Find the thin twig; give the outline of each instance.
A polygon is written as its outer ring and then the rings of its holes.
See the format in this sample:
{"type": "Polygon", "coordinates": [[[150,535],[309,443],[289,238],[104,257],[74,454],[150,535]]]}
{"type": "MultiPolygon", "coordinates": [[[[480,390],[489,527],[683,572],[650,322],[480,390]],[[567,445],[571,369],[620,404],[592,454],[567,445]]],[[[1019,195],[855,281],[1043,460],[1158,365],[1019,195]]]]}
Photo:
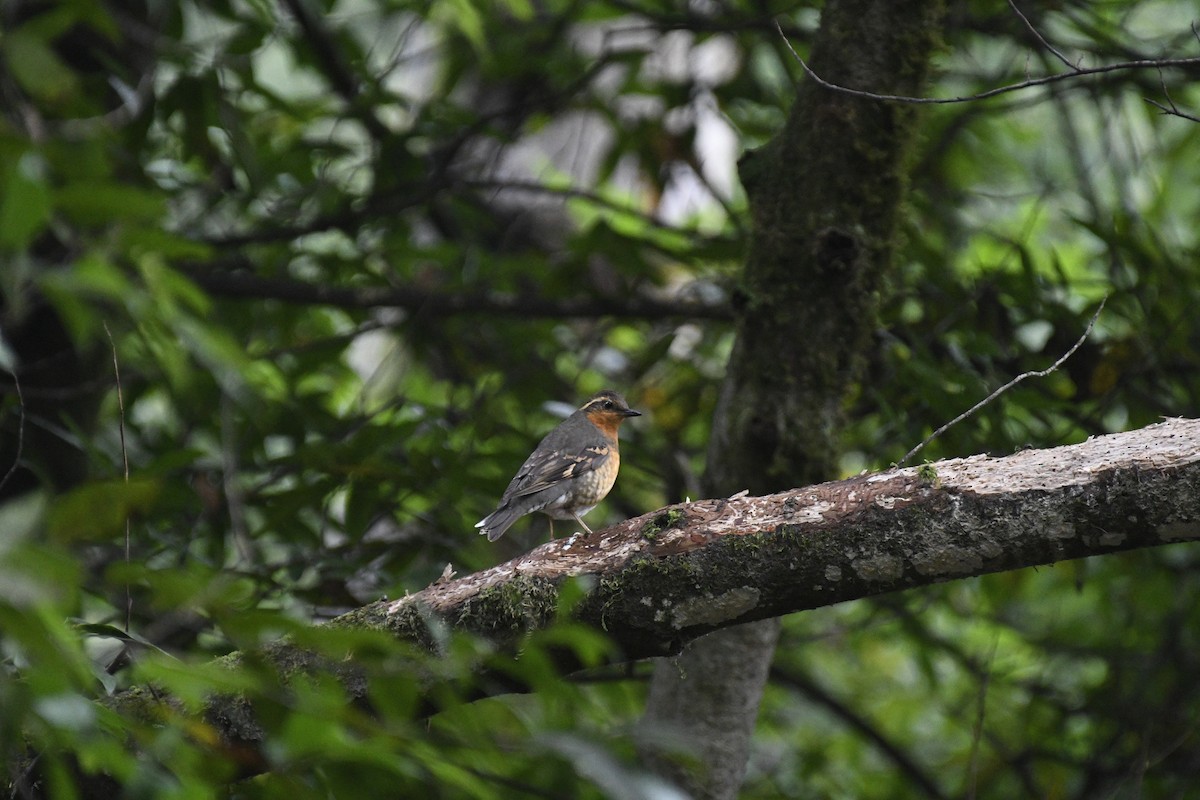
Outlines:
{"type": "Polygon", "coordinates": [[[988,689],[992,675],[992,668],[998,643],[994,638],[979,685],[976,706],[976,718],[972,734],[972,740],[967,769],[967,779],[968,783],[966,795],[967,800],[975,800],[977,791],[979,749],[984,728],[984,722],[988,689]]]}
{"type": "Polygon", "coordinates": [[[1106,296],[1101,302],[1082,335],[1070,348],[1049,367],[1039,370],[1022,373],[992,392],[988,396],[937,429],[911,450],[896,465],[901,467],[933,440],[941,435],[951,427],[969,417],[1024,380],[1031,377],[1044,377],[1056,371],[1086,340],[1097,321],[1107,300],[1106,296]]]}
{"type": "Polygon", "coordinates": [[[220,427],[222,458],[222,483],[226,498],[234,544],[239,556],[239,563],[254,565],[254,554],[246,523],[244,497],[242,490],[237,481],[240,470],[238,465],[236,427],[233,412],[233,401],[227,394],[221,398],[220,415],[220,427]]]}
{"type": "Polygon", "coordinates": [[[1067,72],[1033,78],[995,88],[971,95],[946,98],[932,98],[876,93],[843,86],[830,82],[817,75],[792,46],[776,21],[776,27],[789,50],[809,77],[824,88],[853,96],[879,101],[915,104],[952,104],[970,102],[986,99],[991,97],[1032,87],[1050,84],[1069,79],[1126,70],[1200,65],[1200,57],[1165,59],[1147,59],[1127,61],[1091,68],[1075,68],[1067,72]]]}
{"type": "Polygon", "coordinates": [[[1169,106],[1158,102],[1149,98],[1143,98],[1147,102],[1160,110],[1165,114],[1179,117],[1194,122],[1200,123],[1200,117],[1186,113],[1180,110],[1171,96],[1164,77],[1159,69],[1159,77],[1161,88],[1169,106]]]}
{"type": "Polygon", "coordinates": [[[0,490],[4,487],[19,467],[23,453],[23,448],[25,428],[25,406],[22,391],[15,367],[10,371],[18,401],[18,425],[16,451],[13,463],[0,481],[0,490]]]}
{"type": "MultiPolygon", "coordinates": [[[[125,423],[125,411],[117,350],[113,338],[106,321],[102,323],[111,348],[115,375],[119,412],[119,426],[120,442],[123,465],[124,482],[128,487],[130,476],[129,464],[126,444],[125,423]]],[[[125,625],[124,630],[128,634],[130,627],[133,603],[132,598],[131,586],[127,577],[125,585],[126,603],[125,625]]],[[[131,561],[131,531],[129,514],[126,514],[125,525],[124,556],[127,568],[131,561]]]]}
{"type": "Polygon", "coordinates": [[[1020,19],[1027,29],[1038,41],[1038,42],[1069,68],[1075,70],[1078,66],[1070,62],[1065,55],[1048,42],[1033,25],[1027,17],[1017,6],[1014,0],[1008,0],[1008,4],[1014,12],[1020,19]]]}
{"type": "Polygon", "coordinates": [[[558,196],[569,199],[581,199],[603,208],[619,213],[636,217],[650,227],[669,232],[688,233],[687,229],[677,227],[661,220],[654,215],[627,204],[608,198],[597,192],[571,186],[559,186],[527,180],[498,178],[461,179],[460,184],[469,188],[496,192],[507,191],[518,193],[531,193],[558,196]]]}
{"type": "Polygon", "coordinates": [[[1149,98],[1143,98],[1150,104],[1156,107],[1166,115],[1179,117],[1183,119],[1197,123],[1200,123],[1200,116],[1194,115],[1181,111],[1172,101],[1170,107],[1149,98]]]}

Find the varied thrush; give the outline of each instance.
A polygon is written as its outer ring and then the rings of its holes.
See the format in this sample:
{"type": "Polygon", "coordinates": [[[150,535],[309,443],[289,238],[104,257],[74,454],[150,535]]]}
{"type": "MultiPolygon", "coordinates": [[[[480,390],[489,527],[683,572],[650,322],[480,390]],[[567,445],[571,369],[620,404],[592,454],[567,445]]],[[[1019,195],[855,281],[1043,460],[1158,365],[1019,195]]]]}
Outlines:
{"type": "Polygon", "coordinates": [[[573,519],[589,533],[592,532],[580,517],[593,509],[612,489],[619,469],[618,430],[625,418],[642,415],[637,411],[630,409],[623,397],[614,391],[606,390],[597,394],[544,437],[514,476],[503,495],[497,509],[476,524],[490,541],[495,541],[520,517],[538,510],[550,517],[550,536],[553,540],[553,519],[573,519]]]}

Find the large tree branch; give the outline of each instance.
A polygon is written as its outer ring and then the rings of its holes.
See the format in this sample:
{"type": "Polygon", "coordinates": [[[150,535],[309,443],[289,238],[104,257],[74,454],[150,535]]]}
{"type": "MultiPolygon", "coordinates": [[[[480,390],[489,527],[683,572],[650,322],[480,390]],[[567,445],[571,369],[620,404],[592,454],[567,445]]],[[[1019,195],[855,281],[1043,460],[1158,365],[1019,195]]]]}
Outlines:
{"type": "Polygon", "coordinates": [[[1200,421],[1175,419],[1137,431],[1098,437],[1077,445],[1026,451],[1002,458],[976,456],[852,478],[765,496],[706,500],[672,506],[589,535],[545,544],[505,564],[374,607],[371,617],[403,635],[420,608],[475,631],[515,633],[553,618],[558,586],[568,577],[592,576],[599,581],[577,613],[580,618],[604,629],[630,659],[676,652],[689,639],[731,625],[933,583],[1117,551],[1200,539],[1200,421]]]}
{"type": "MultiPolygon", "coordinates": [[[[606,631],[627,660],[673,653],[703,634],[806,609],[961,578],[1132,549],[1200,540],[1200,420],[1173,419],[1141,430],[1095,438],[1078,445],[1026,451],[1002,458],[979,456],[878,473],[760,497],[736,496],[671,506],[588,535],[547,543],[516,559],[458,580],[439,582],[402,599],[377,602],[337,618],[334,627],[384,631],[401,640],[436,646],[442,624],[483,636],[513,653],[526,632],[549,625],[558,615],[560,592],[568,579],[582,579],[591,590],[574,611],[576,618],[606,631]]],[[[249,774],[269,768],[258,748],[265,736],[254,708],[244,696],[222,695],[210,698],[203,716],[232,758],[249,774]]],[[[274,666],[283,680],[314,673],[332,675],[354,701],[366,701],[367,683],[354,661],[332,660],[285,640],[246,656],[234,653],[224,663],[237,664],[245,657],[274,666]]],[[[161,719],[170,699],[135,686],[105,700],[112,709],[151,721],[161,719]]],[[[483,667],[476,693],[527,689],[518,670],[483,667]]],[[[103,797],[111,788],[105,776],[92,776],[83,783],[85,797],[103,797]]],[[[579,666],[565,652],[559,668],[579,666]]]]}
{"type": "MultiPolygon", "coordinates": [[[[588,535],[543,544],[523,556],[461,579],[437,583],[404,598],[374,603],[336,619],[336,626],[383,630],[406,641],[433,642],[432,619],[508,646],[556,619],[561,587],[570,578],[584,579],[592,589],[573,612],[581,620],[608,632],[626,660],[675,653],[689,640],[718,629],[849,600],[961,578],[1125,550],[1200,539],[1200,420],[1175,419],[1137,431],[1097,437],[1079,445],[1025,451],[1002,458],[979,456],[878,473],[760,497],[740,496],[673,505],[588,535]]],[[[366,688],[352,663],[334,663],[283,641],[254,656],[276,664],[281,675],[327,670],[344,682],[349,696],[360,699],[366,688]]],[[[219,696],[208,703],[207,719],[227,741],[244,744],[261,740],[261,731],[246,700],[219,696]]],[[[144,708],[147,694],[132,689],[110,699],[114,707],[144,708]]],[[[523,689],[511,669],[488,675],[492,687],[523,689]]]]}

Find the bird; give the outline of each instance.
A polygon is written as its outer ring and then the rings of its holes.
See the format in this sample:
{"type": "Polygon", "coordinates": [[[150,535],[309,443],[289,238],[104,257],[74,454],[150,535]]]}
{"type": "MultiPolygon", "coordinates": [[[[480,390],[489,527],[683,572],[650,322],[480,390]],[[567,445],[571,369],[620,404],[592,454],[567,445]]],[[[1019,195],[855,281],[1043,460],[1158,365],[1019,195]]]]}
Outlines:
{"type": "Polygon", "coordinates": [[[593,509],[608,493],[614,484],[619,468],[618,430],[624,419],[640,416],[641,412],[631,409],[620,394],[610,389],[596,394],[544,437],[511,480],[496,509],[474,525],[491,541],[497,540],[520,517],[538,511],[550,516],[550,537],[553,541],[553,519],[573,519],[588,532],[593,533],[581,517],[593,509]]]}

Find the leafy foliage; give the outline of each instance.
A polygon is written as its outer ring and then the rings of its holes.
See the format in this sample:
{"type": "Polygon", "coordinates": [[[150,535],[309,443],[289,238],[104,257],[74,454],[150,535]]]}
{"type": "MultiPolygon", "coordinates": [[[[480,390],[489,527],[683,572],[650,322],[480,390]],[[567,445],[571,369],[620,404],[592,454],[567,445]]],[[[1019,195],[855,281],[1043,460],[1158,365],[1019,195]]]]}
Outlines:
{"type": "MultiPolygon", "coordinates": [[[[512,2],[79,3],[24,0],[5,6],[0,48],[1,365],[7,375],[0,416],[0,748],[15,777],[36,775],[56,798],[76,796],[77,773],[109,773],[129,795],[206,796],[245,771],[269,771],[234,784],[243,797],[358,795],[635,797],[660,787],[635,764],[632,725],[642,705],[641,669],[571,683],[556,675],[550,651],[565,646],[599,666],[609,650],[600,634],[565,622],[525,642],[517,659],[463,635],[439,632],[437,658],[376,634],[309,625],[381,595],[397,596],[435,580],[449,561],[462,573],[516,554],[545,534],[537,519],[490,547],[471,531],[564,402],[613,385],[648,415],[627,428],[621,482],[592,520],[615,519],[694,496],[728,348],[749,211],[733,177],[734,146],[759,147],[778,130],[800,71],[774,29],[775,17],[802,54],[818,28],[815,9],[800,5],[512,2]],[[351,705],[328,676],[293,677],[285,691],[265,662],[211,660],[285,636],[361,668],[368,703],[351,705]],[[222,743],[194,713],[211,692],[243,693],[267,729],[258,764],[222,743]],[[184,705],[152,719],[102,701],[128,685],[159,687],[184,705]],[[520,673],[537,691],[478,701],[473,667],[485,661],[520,673]]],[[[925,111],[898,263],[867,378],[848,412],[843,471],[885,467],[933,429],[1015,374],[1047,366],[1078,337],[1102,296],[1110,299],[1094,334],[1060,373],[1019,387],[924,450],[928,458],[1062,443],[1196,411],[1200,373],[1197,124],[1161,113],[1145,99],[1200,108],[1192,70],[1127,70],[925,111]]],[[[787,619],[745,796],[1174,796],[1197,776],[1197,550],[1181,547],[972,581],[787,619]]],[[[1186,3],[1062,3],[1029,20],[1074,63],[1193,54],[1186,3]]],[[[1009,9],[967,1],[951,8],[933,96],[962,95],[1063,68],[1009,9]]]]}

